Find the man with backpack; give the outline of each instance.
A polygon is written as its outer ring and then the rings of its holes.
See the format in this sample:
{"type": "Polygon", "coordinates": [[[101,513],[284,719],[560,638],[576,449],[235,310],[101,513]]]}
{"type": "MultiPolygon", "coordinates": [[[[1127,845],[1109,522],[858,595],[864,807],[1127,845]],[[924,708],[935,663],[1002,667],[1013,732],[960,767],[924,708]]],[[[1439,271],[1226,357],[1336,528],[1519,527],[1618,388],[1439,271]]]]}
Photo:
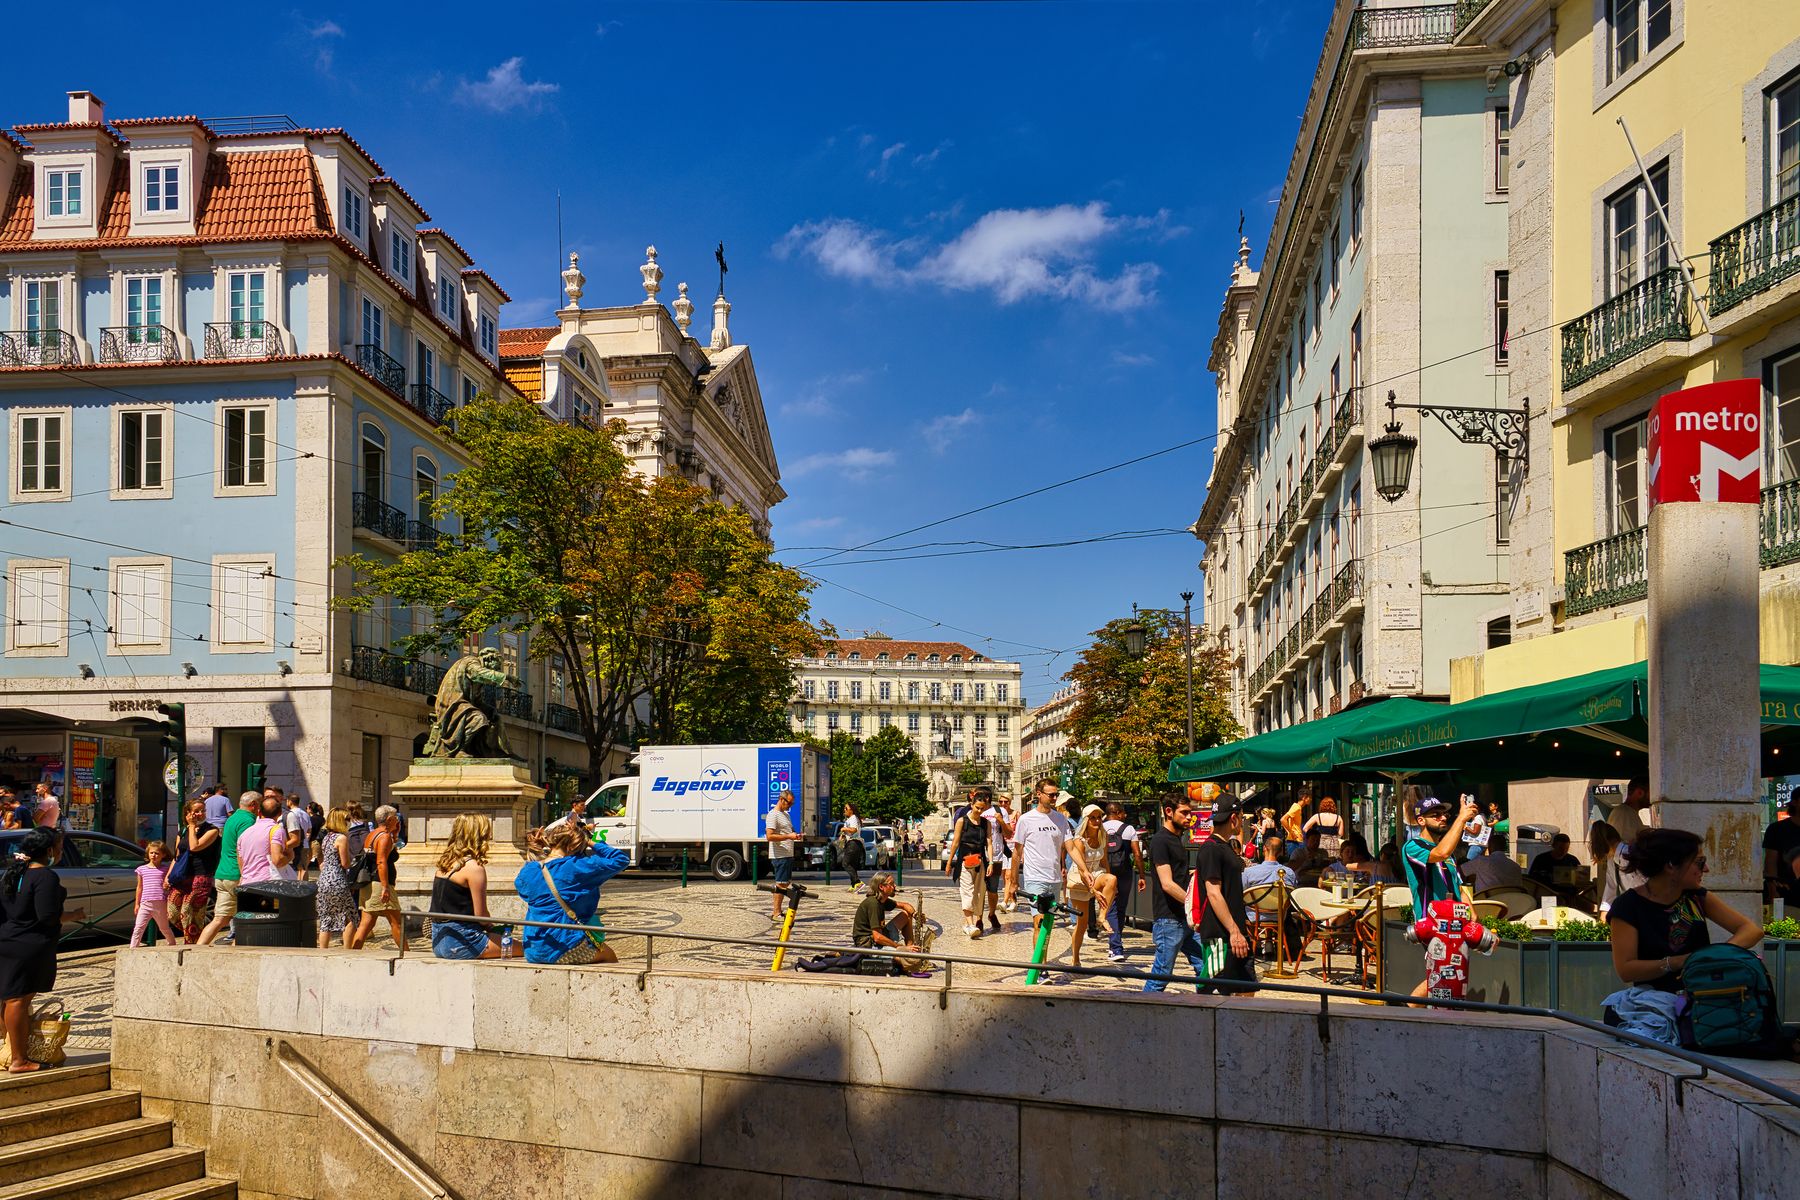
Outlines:
{"type": "Polygon", "coordinates": [[[1143,854],[1139,832],[1128,820],[1123,803],[1109,802],[1103,828],[1105,834],[1108,868],[1118,881],[1113,900],[1106,914],[1109,930],[1108,960],[1116,963],[1126,961],[1122,939],[1126,908],[1134,880],[1137,891],[1147,890],[1147,880],[1143,867],[1143,854]]]}

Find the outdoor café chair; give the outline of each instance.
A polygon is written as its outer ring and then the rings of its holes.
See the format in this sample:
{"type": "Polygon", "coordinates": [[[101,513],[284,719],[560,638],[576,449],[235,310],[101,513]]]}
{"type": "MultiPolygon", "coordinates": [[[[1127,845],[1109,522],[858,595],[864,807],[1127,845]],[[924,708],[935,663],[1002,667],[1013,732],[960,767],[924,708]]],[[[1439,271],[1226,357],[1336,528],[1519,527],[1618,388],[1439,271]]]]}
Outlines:
{"type": "Polygon", "coordinates": [[[1254,937],[1259,945],[1265,938],[1273,942],[1277,968],[1266,973],[1283,977],[1291,977],[1297,974],[1300,947],[1294,947],[1295,952],[1290,966],[1286,917],[1294,905],[1284,881],[1278,879],[1272,883],[1252,888],[1244,897],[1250,915],[1254,937]]]}
{"type": "MultiPolygon", "coordinates": [[[[1330,979],[1332,951],[1355,953],[1355,932],[1350,917],[1361,910],[1355,908],[1335,907],[1326,903],[1334,898],[1324,888],[1304,888],[1295,889],[1294,900],[1312,921],[1307,943],[1317,942],[1323,960],[1321,978],[1330,979]]],[[[1375,888],[1368,888],[1351,897],[1351,901],[1366,903],[1372,900],[1375,888]]]]}
{"type": "Polygon", "coordinates": [[[1526,913],[1539,908],[1539,902],[1537,898],[1526,892],[1510,889],[1504,890],[1494,889],[1480,894],[1479,900],[1499,902],[1505,906],[1507,919],[1518,920],[1526,913]]]}
{"type": "Polygon", "coordinates": [[[1507,919],[1509,915],[1508,907],[1504,901],[1493,899],[1477,899],[1470,904],[1478,921],[1485,923],[1500,919],[1507,919]]]}

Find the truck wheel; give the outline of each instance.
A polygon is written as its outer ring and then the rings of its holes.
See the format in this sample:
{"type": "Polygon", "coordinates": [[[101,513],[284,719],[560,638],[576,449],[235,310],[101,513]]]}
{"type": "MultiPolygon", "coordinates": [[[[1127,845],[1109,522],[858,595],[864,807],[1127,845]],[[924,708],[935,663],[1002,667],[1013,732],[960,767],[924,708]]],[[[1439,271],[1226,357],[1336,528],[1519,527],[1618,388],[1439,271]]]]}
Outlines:
{"type": "Polygon", "coordinates": [[[710,863],[711,873],[716,880],[730,882],[741,878],[744,872],[745,864],[743,856],[737,850],[721,850],[715,853],[710,863]]]}

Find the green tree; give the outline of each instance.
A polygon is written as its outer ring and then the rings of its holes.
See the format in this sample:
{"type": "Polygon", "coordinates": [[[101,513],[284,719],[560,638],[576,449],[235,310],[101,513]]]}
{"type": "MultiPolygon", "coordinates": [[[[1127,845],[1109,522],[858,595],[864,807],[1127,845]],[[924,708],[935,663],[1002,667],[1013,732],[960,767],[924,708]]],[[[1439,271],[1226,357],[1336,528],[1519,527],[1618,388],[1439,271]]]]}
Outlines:
{"type": "Polygon", "coordinates": [[[351,611],[389,603],[412,608],[415,628],[399,644],[406,654],[446,653],[495,629],[530,632],[532,657],[560,656],[594,775],[610,748],[636,739],[657,742],[753,740],[786,735],[785,705],[792,693],[796,658],[815,649],[821,631],[807,621],[809,580],[774,561],[746,514],[718,504],[708,493],[674,476],[648,481],[632,471],[616,440],[621,424],[598,430],[548,421],[531,402],[483,397],[457,410],[453,437],[469,460],[433,504],[440,525],[451,517],[461,532],[438,547],[410,552],[392,561],[355,554],[338,561],[352,572],[352,592],[334,603],[351,611]],[[648,714],[648,725],[632,727],[640,702],[648,714]]]}
{"type": "Polygon", "coordinates": [[[923,761],[898,727],[888,726],[868,739],[859,739],[841,729],[832,733],[829,746],[832,757],[832,783],[834,815],[841,816],[843,803],[849,802],[864,821],[883,823],[922,818],[932,811],[923,761]]]}
{"type": "MultiPolygon", "coordinates": [[[[1093,633],[1093,640],[1065,677],[1081,688],[1069,720],[1070,744],[1083,756],[1085,781],[1092,787],[1142,798],[1165,789],[1169,761],[1186,750],[1186,662],[1180,616],[1160,610],[1144,610],[1132,618],[1117,618],[1093,633]],[[1130,654],[1125,631],[1135,622],[1145,628],[1146,642],[1142,655],[1130,654]]],[[[1195,748],[1205,748],[1243,735],[1229,708],[1228,650],[1197,628],[1193,634],[1195,748]]]]}
{"type": "Polygon", "coordinates": [[[988,781],[989,771],[983,766],[972,761],[966,763],[958,770],[957,777],[958,783],[965,786],[971,786],[988,781]]]}

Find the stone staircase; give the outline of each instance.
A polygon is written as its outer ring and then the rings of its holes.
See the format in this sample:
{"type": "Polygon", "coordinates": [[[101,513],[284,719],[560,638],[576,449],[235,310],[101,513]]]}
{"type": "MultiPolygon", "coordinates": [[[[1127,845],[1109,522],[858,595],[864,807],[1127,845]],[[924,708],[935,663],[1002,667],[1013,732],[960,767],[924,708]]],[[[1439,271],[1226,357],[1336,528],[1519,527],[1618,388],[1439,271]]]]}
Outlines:
{"type": "Polygon", "coordinates": [[[142,1117],[138,1092],[112,1089],[109,1064],[103,1063],[16,1075],[0,1075],[0,1200],[236,1200],[236,1183],[206,1177],[204,1150],[174,1146],[172,1121],[142,1117]]]}

